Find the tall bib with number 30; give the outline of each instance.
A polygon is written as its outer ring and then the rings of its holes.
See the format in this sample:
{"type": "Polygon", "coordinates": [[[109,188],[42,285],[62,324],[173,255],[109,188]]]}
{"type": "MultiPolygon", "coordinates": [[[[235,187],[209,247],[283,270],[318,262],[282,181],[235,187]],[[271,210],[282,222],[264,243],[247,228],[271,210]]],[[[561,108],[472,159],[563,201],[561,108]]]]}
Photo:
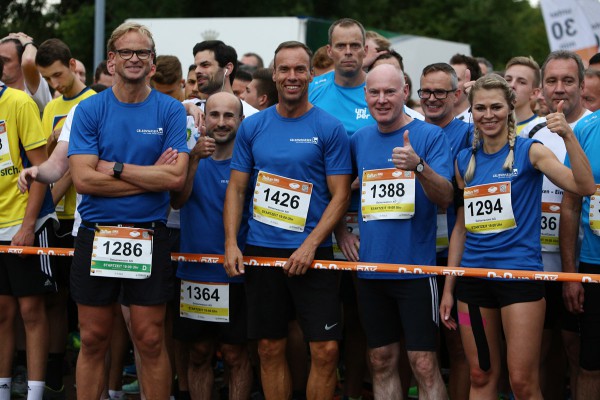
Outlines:
{"type": "Polygon", "coordinates": [[[152,240],[151,231],[147,229],[109,226],[99,226],[94,238],[90,274],[94,276],[126,278],[135,279],[146,279],[150,277],[152,264],[152,240]]]}
{"type": "Polygon", "coordinates": [[[363,171],[361,201],[361,208],[363,221],[391,219],[409,219],[414,216],[415,206],[415,174],[411,171],[404,171],[394,168],[389,169],[367,170],[363,171]]]}
{"type": "Polygon", "coordinates": [[[487,234],[496,233],[511,229],[516,228],[516,223],[512,207],[511,192],[511,182],[499,182],[501,183],[486,184],[469,187],[464,189],[464,204],[465,226],[468,231],[474,233],[487,234]]]}
{"type": "Polygon", "coordinates": [[[590,197],[589,216],[589,222],[592,232],[596,235],[600,236],[600,185],[596,185],[596,190],[595,194],[590,197]]]}
{"type": "Polygon", "coordinates": [[[313,185],[312,183],[292,179],[260,171],[257,178],[253,200],[253,218],[258,221],[268,225],[275,226],[287,230],[299,232],[303,232],[305,228],[313,185]]]}

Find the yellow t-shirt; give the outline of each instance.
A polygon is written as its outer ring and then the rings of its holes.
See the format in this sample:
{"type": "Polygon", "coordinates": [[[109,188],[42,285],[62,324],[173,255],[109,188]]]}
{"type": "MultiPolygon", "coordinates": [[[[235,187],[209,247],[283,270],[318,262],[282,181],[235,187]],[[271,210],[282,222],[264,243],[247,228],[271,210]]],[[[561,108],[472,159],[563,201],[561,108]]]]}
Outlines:
{"type": "MultiPolygon", "coordinates": [[[[47,104],[43,114],[42,125],[46,139],[57,129],[61,129],[69,112],[73,107],[91,96],[97,93],[87,87],[76,96],[71,98],[66,98],[62,96],[53,100],[47,104]]],[[[76,207],[76,191],[72,184],[63,197],[56,205],[56,212],[59,219],[74,219],[74,215],[76,207]]]]}
{"type": "Polygon", "coordinates": [[[23,161],[24,151],[32,150],[46,145],[46,139],[43,133],[38,108],[34,101],[25,92],[7,87],[0,87],[0,229],[21,224],[24,216],[29,194],[21,194],[17,187],[17,182],[19,174],[23,168],[23,161]]]}

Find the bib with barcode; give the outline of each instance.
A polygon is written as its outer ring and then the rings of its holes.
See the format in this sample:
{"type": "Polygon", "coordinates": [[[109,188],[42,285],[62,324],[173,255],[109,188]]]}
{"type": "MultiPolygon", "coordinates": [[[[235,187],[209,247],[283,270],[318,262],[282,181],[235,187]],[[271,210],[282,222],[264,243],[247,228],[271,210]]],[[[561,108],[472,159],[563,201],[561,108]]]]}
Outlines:
{"type": "Polygon", "coordinates": [[[560,211],[560,203],[542,202],[541,231],[541,241],[542,251],[547,252],[559,252],[559,233],[560,211]]]}
{"type": "Polygon", "coordinates": [[[436,252],[439,252],[448,248],[449,246],[448,224],[447,219],[447,211],[442,209],[438,208],[437,218],[436,241],[436,252]]]}
{"type": "Polygon", "coordinates": [[[182,280],[180,294],[180,316],[186,318],[203,321],[224,323],[229,322],[229,283],[215,283],[197,282],[182,280]]]}
{"type": "Polygon", "coordinates": [[[10,152],[10,148],[8,134],[6,127],[6,123],[3,119],[0,123],[0,170],[14,166],[11,156],[10,152]]]}
{"type": "Polygon", "coordinates": [[[258,175],[253,198],[253,219],[265,224],[296,232],[303,232],[305,227],[309,208],[313,185],[312,183],[292,179],[260,171],[258,175]]]}
{"type": "Polygon", "coordinates": [[[464,204],[465,226],[468,231],[474,233],[487,234],[496,233],[515,228],[516,223],[512,207],[511,194],[511,182],[499,182],[501,183],[486,184],[469,187],[464,189],[464,204]]]}
{"type": "Polygon", "coordinates": [[[361,199],[361,208],[363,221],[381,220],[390,219],[409,219],[414,216],[415,204],[415,173],[411,171],[405,171],[394,168],[389,169],[367,170],[363,171],[361,199]]]}
{"type": "Polygon", "coordinates": [[[600,236],[600,185],[596,185],[596,192],[590,197],[589,216],[589,224],[591,229],[594,234],[600,236]]]}
{"type": "Polygon", "coordinates": [[[90,274],[96,276],[138,279],[146,279],[150,277],[152,264],[152,239],[151,230],[145,229],[124,227],[106,226],[99,226],[94,236],[90,274]]]}

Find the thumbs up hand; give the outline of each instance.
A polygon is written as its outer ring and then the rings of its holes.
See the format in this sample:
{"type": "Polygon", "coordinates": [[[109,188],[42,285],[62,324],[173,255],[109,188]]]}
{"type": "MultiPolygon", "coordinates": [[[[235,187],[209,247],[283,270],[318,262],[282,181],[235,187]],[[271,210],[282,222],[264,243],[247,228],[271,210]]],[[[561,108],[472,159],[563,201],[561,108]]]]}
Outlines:
{"type": "Polygon", "coordinates": [[[564,104],[564,100],[562,100],[558,103],[556,112],[547,115],[546,118],[547,126],[550,131],[555,133],[564,138],[570,133],[572,133],[572,129],[567,122],[563,110],[564,104]]]}
{"type": "Polygon", "coordinates": [[[420,161],[420,158],[415,152],[411,145],[409,138],[409,132],[410,131],[406,130],[403,135],[403,147],[395,147],[392,152],[392,161],[395,167],[402,170],[407,171],[414,171],[417,165],[420,161]]]}

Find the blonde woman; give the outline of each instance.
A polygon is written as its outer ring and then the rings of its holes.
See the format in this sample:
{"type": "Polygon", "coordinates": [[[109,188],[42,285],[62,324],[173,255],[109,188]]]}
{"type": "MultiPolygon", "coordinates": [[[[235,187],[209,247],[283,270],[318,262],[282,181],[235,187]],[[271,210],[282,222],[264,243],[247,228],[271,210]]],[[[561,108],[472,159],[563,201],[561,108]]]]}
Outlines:
{"type": "MultiPolygon", "coordinates": [[[[514,110],[515,95],[504,79],[492,73],[477,80],[469,94],[475,128],[472,147],[459,153],[455,167],[456,180],[459,188],[464,190],[464,206],[457,211],[457,221],[450,242],[448,265],[453,266],[542,271],[540,233],[542,173],[562,189],[583,195],[590,195],[595,189],[589,163],[562,113],[562,100],[557,106],[557,112],[547,116],[547,127],[563,138],[573,170],[564,166],[551,151],[536,141],[517,137],[514,110]]],[[[500,341],[502,329],[506,338],[508,366],[512,389],[516,399],[542,399],[539,383],[538,368],[545,309],[544,288],[542,281],[503,280],[447,277],[440,309],[441,320],[450,330],[459,327],[470,368],[471,382],[470,399],[496,399],[501,357],[500,341]],[[450,316],[455,284],[458,303],[458,322],[450,316]]]]}

